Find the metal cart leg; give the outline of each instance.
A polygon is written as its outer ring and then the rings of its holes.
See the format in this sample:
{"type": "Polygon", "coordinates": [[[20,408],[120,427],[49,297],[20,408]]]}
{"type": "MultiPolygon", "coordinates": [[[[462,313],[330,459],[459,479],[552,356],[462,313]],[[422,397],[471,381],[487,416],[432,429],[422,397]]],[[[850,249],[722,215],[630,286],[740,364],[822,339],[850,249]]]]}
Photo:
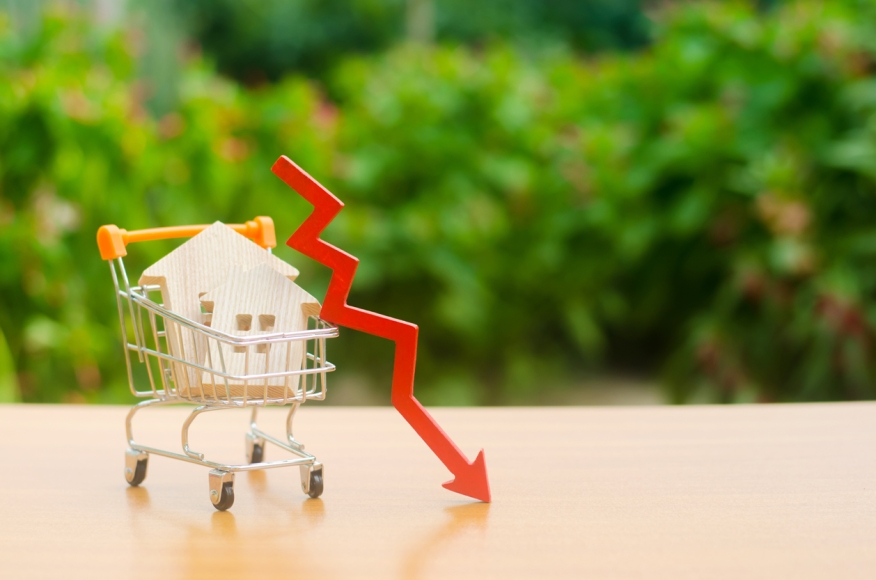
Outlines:
{"type": "Polygon", "coordinates": [[[129,447],[126,451],[125,458],[125,478],[128,484],[135,487],[140,485],[146,478],[149,454],[136,444],[133,437],[132,422],[135,415],[141,410],[149,406],[157,406],[168,403],[168,401],[157,399],[142,402],[132,407],[126,417],[126,433],[129,447]]]}
{"type": "Polygon", "coordinates": [[[132,422],[135,414],[146,407],[157,406],[174,403],[178,401],[159,399],[150,399],[133,406],[130,410],[126,418],[126,432],[129,446],[134,449],[138,449],[140,447],[135,442],[133,438],[132,426],[132,422]]]}
{"type": "Polygon", "coordinates": [[[220,511],[228,510],[234,503],[234,472],[299,465],[302,491],[313,499],[319,497],[324,491],[324,467],[314,456],[304,451],[304,445],[295,439],[292,431],[294,415],[301,403],[293,403],[286,420],[286,439],[273,437],[259,429],[257,422],[258,415],[257,408],[253,407],[250,422],[250,432],[246,434],[248,465],[229,465],[205,460],[204,455],[191,449],[189,445],[189,429],[199,415],[206,412],[241,407],[229,406],[201,405],[192,410],[181,429],[181,441],[184,454],[142,445],[135,442],[133,435],[133,418],[141,410],[147,407],[179,403],[174,399],[152,399],[140,403],[131,408],[126,418],[126,429],[129,446],[125,458],[125,478],[130,485],[137,486],[145,480],[149,456],[155,454],[186,461],[210,467],[209,478],[211,504],[220,511]],[[268,441],[293,454],[294,458],[264,463],[264,447],[268,441]]]}
{"type": "Polygon", "coordinates": [[[188,441],[188,430],[195,418],[204,412],[219,410],[224,409],[221,407],[211,407],[206,405],[202,405],[194,409],[183,425],[181,433],[182,446],[185,453],[188,456],[198,460],[203,460],[204,454],[192,451],[189,446],[188,441]]]}
{"type": "Polygon", "coordinates": [[[303,450],[305,446],[301,443],[296,441],[293,435],[293,420],[295,413],[300,406],[300,402],[293,403],[287,416],[286,427],[287,438],[290,446],[299,450],[303,450]]]}
{"type": "Polygon", "coordinates": [[[245,440],[247,461],[251,464],[256,463],[260,463],[264,460],[265,442],[264,438],[256,435],[258,429],[257,420],[258,406],[253,406],[250,423],[250,432],[246,434],[245,440]]]}

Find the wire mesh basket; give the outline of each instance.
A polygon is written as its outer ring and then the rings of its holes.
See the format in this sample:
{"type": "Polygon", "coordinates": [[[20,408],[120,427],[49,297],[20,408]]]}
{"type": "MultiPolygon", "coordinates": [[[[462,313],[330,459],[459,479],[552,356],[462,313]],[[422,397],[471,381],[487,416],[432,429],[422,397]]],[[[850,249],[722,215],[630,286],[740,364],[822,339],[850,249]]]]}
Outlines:
{"type": "Polygon", "coordinates": [[[314,316],[309,317],[308,330],[298,332],[263,334],[252,336],[234,336],[212,328],[206,324],[177,315],[152,298],[153,294],[161,292],[158,286],[130,286],[122,258],[110,261],[121,329],[125,344],[127,369],[130,388],[135,396],[188,401],[194,403],[243,407],[253,405],[285,405],[312,399],[323,400],[326,393],[326,374],[336,369],[326,358],[326,339],[338,337],[338,328],[314,316]],[[149,389],[139,389],[136,383],[133,366],[139,362],[145,366],[149,389]],[[232,350],[243,363],[243,372],[235,373],[227,353],[232,350]],[[272,358],[285,360],[284,369],[270,373],[272,358]]]}
{"type": "MultiPolygon", "coordinates": [[[[160,302],[161,288],[156,285],[131,286],[125,267],[126,246],[133,242],[194,236],[208,226],[189,226],[127,232],[114,226],[103,226],[98,233],[98,243],[103,258],[109,262],[114,287],[130,389],[136,397],[149,399],[131,408],[126,421],[129,448],[126,453],[125,477],[129,484],[136,486],[144,481],[149,454],[156,454],[212,467],[209,478],[211,502],[220,511],[233,505],[233,485],[235,472],[295,465],[300,466],[302,491],[317,498],[323,491],[323,467],[292,435],[292,421],[298,406],[309,400],[323,400],[326,395],[326,374],[336,369],[326,358],[326,339],[338,337],[338,329],[315,315],[308,316],[307,329],[294,332],[272,332],[246,336],[232,335],[210,327],[211,313],[203,311],[201,320],[193,320],[169,310],[160,302]],[[235,465],[205,460],[203,454],[192,450],[188,443],[188,430],[195,418],[203,412],[252,406],[250,429],[245,438],[247,463],[235,465]],[[182,427],[182,453],[140,445],[133,438],[132,419],[142,408],[173,403],[198,404],[182,427]],[[256,421],[258,407],[291,405],[286,422],[286,440],[278,439],[259,429],[256,421]],[[294,458],[268,462],[263,461],[267,441],[291,453],[294,458]]],[[[276,245],[271,218],[259,217],[245,224],[228,226],[258,243],[268,253],[276,245]]]]}

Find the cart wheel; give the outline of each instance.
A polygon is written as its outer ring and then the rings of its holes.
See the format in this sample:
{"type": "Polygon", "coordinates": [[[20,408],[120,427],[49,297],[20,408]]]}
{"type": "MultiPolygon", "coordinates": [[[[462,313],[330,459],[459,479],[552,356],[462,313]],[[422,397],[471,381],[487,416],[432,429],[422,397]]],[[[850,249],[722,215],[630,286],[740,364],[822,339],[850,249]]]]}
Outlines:
{"type": "Polygon", "coordinates": [[[264,452],[265,442],[263,438],[258,437],[251,433],[247,433],[245,441],[246,449],[246,456],[247,460],[250,464],[263,462],[264,458],[264,452]]]}
{"type": "MultiPolygon", "coordinates": [[[[227,482],[222,485],[220,496],[218,502],[214,502],[213,504],[216,509],[220,511],[225,511],[232,507],[234,502],[233,483],[227,482]]],[[[211,496],[215,493],[215,489],[211,491],[211,496]]]]}
{"type": "Polygon", "coordinates": [[[264,455],[264,446],[256,443],[253,446],[250,457],[250,463],[259,463],[263,461],[264,455]]]}
{"type": "Polygon", "coordinates": [[[323,480],[323,473],[321,469],[312,471],[310,475],[310,482],[308,494],[311,498],[319,498],[323,492],[324,487],[323,480]]]}
{"type": "Polygon", "coordinates": [[[147,471],[148,461],[148,453],[134,451],[129,449],[126,454],[125,478],[128,484],[134,487],[139,486],[145,479],[147,471]]]}

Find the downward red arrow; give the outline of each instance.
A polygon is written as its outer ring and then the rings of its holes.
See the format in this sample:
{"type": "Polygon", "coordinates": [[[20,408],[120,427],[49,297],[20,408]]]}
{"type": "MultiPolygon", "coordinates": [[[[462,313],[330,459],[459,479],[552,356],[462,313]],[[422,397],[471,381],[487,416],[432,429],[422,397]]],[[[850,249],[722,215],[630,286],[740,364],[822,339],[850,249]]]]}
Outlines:
{"type": "Polygon", "coordinates": [[[395,343],[395,353],[392,386],[392,402],[394,406],[441,461],[455,475],[454,479],[443,484],[446,489],[490,503],[491,497],[483,449],[471,463],[414,396],[414,382],[418,329],[416,325],[350,306],[346,303],[358,264],[357,258],[321,240],[319,236],[345,205],[341,201],[285,156],[281,156],[272,168],[273,172],[314,206],[314,211],[287,241],[288,245],[331,269],[332,275],[320,315],[326,321],[391,340],[395,343]]]}

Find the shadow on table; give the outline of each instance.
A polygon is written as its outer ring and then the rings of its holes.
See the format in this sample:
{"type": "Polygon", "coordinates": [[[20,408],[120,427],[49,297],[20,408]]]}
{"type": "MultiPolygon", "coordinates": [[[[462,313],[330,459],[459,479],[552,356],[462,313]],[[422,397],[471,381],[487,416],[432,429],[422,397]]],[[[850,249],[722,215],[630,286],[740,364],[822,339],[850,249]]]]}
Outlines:
{"type": "Polygon", "coordinates": [[[256,470],[247,472],[247,484],[254,490],[256,501],[261,504],[267,504],[277,513],[286,512],[290,514],[292,524],[298,526],[300,517],[304,517],[308,523],[313,524],[321,522],[325,514],[325,505],[322,499],[305,499],[299,502],[290,501],[290,494],[278,494],[270,489],[267,482],[267,475],[265,471],[256,470]]]}
{"type": "Polygon", "coordinates": [[[227,511],[221,512],[216,511],[211,515],[211,531],[216,537],[234,540],[237,536],[237,527],[235,518],[233,514],[227,511]]]}
{"type": "Polygon", "coordinates": [[[437,556],[441,549],[468,530],[486,530],[490,504],[486,503],[472,503],[449,507],[444,510],[450,519],[427,535],[407,552],[402,562],[401,571],[401,577],[405,580],[413,580],[422,577],[430,560],[437,556]]]}
{"type": "MultiPolygon", "coordinates": [[[[251,571],[264,565],[265,556],[284,553],[290,543],[306,550],[310,541],[306,532],[323,521],[325,514],[325,505],[321,499],[306,499],[291,502],[289,493],[279,493],[270,486],[265,471],[246,472],[246,485],[256,492],[245,497],[249,505],[239,505],[243,515],[238,519],[232,511],[221,512],[213,510],[208,504],[195,506],[193,511],[178,508],[169,510],[151,501],[146,487],[127,487],[126,500],[137,545],[148,546],[164,543],[175,548],[171,553],[176,566],[188,577],[211,576],[248,577],[251,571]],[[302,520],[311,525],[302,526],[302,520]]],[[[302,563],[304,572],[324,575],[315,562],[302,563]]]]}
{"type": "Polygon", "coordinates": [[[129,487],[126,488],[126,497],[129,508],[132,512],[145,509],[150,506],[150,500],[148,490],[142,487],[129,487]]]}

